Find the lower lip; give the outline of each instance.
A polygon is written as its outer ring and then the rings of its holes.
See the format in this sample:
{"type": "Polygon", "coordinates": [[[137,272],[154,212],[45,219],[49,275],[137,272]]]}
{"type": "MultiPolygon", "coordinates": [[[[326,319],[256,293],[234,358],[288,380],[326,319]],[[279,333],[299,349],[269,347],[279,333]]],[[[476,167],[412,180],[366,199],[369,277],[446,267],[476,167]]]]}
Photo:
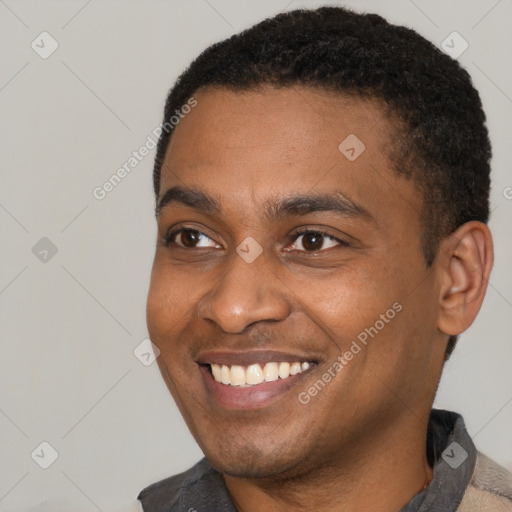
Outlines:
{"type": "Polygon", "coordinates": [[[200,371],[204,382],[208,391],[217,404],[228,409],[257,409],[265,407],[280,399],[296,385],[300,382],[305,375],[309,374],[311,370],[271,382],[264,382],[260,384],[249,387],[240,387],[222,384],[216,381],[207,366],[200,365],[200,371]]]}

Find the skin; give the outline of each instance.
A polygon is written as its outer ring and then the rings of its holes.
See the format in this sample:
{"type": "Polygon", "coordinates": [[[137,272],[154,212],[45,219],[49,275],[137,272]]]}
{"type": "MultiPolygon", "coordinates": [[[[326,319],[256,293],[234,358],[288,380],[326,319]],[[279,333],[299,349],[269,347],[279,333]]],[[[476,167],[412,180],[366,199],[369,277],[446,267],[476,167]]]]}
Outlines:
{"type": "Polygon", "coordinates": [[[147,305],[147,322],[151,339],[161,351],[158,361],[163,377],[191,431],[210,463],[222,474],[238,511],[311,510],[399,510],[429,482],[433,472],[426,460],[425,443],[428,418],[441,373],[448,335],[460,333],[470,325],[481,306],[492,262],[492,242],[488,227],[476,221],[465,224],[441,243],[434,266],[427,268],[421,248],[421,196],[413,181],[395,173],[386,154],[394,131],[377,101],[347,97],[299,86],[276,89],[269,87],[244,93],[208,88],[194,94],[199,104],[176,126],[163,165],[160,198],[173,186],[195,187],[219,202],[221,213],[207,213],[194,206],[171,201],[158,212],[158,239],[147,305]],[[317,362],[295,385],[265,406],[245,409],[220,406],[205,385],[197,359],[205,350],[248,351],[266,348],[296,354],[317,362]],[[331,211],[315,211],[269,220],[265,215],[267,202],[295,195],[332,194],[336,189],[369,215],[349,215],[331,211]],[[397,302],[403,307],[307,405],[298,400],[350,347],[358,334],[374,324],[397,302]],[[367,147],[355,161],[349,161],[337,147],[350,134],[355,134],[367,147]],[[258,242],[264,252],[253,262],[248,264],[235,250],[249,236],[258,242]],[[181,227],[203,232],[199,246],[178,234],[168,246],[165,234],[181,227]],[[328,234],[323,238],[294,237],[295,230],[305,227],[328,234]]]}

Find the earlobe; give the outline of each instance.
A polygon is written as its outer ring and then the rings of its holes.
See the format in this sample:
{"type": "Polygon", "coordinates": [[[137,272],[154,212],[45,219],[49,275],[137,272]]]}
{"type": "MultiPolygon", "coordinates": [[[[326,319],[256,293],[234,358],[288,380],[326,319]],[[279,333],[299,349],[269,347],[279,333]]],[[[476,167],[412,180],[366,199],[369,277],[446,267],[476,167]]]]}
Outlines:
{"type": "Polygon", "coordinates": [[[444,241],[441,246],[442,258],[440,258],[441,284],[439,299],[440,303],[440,312],[438,324],[440,331],[448,335],[458,335],[468,328],[474,320],[480,308],[484,298],[493,262],[493,251],[492,236],[487,225],[477,221],[471,221],[461,226],[444,241]]]}

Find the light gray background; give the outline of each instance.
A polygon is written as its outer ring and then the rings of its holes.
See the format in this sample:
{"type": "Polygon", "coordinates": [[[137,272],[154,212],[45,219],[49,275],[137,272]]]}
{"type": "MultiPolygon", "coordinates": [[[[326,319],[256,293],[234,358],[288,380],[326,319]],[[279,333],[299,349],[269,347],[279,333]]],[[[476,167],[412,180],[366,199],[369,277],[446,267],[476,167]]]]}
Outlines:
{"type": "MultiPolygon", "coordinates": [[[[1,511],[131,511],[138,491],[150,483],[190,467],[201,455],[160,378],[156,364],[145,367],[132,352],[146,336],[145,303],[155,240],[151,178],[154,150],[101,202],[91,194],[125,162],[160,122],[166,91],[190,60],[208,45],[277,12],[325,2],[205,0],[171,1],[82,1],[0,0],[1,76],[0,80],[1,142],[0,228],[1,232],[0,301],[1,322],[0,417],[1,446],[0,505],[1,511]],[[59,458],[45,471],[35,463],[30,454],[45,440],[57,450],[59,458]],[[42,59],[30,46],[42,31],[48,31],[60,46],[48,59],[42,59]],[[41,237],[48,237],[59,251],[43,263],[31,251],[41,237]]],[[[459,32],[470,45],[460,57],[482,95],[494,148],[491,228],[495,234],[496,262],[485,303],[478,319],[461,340],[444,373],[436,406],[462,412],[477,447],[511,470],[512,381],[510,336],[512,317],[510,220],[512,216],[511,162],[512,106],[511,0],[375,1],[338,2],[362,10],[378,12],[394,22],[411,26],[438,45],[453,31],[459,32]]]]}

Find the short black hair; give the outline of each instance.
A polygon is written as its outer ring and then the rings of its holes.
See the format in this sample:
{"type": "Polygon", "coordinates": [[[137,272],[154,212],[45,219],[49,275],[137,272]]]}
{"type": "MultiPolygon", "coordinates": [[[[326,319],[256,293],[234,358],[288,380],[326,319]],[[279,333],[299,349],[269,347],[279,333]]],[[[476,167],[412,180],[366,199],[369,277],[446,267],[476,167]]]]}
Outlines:
{"type": "MultiPolygon", "coordinates": [[[[378,99],[393,123],[392,142],[388,157],[397,173],[412,177],[421,192],[422,246],[427,267],[433,265],[440,241],[466,222],[473,220],[488,222],[491,148],[481,101],[468,72],[452,59],[412,29],[391,24],[377,14],[363,14],[339,7],[326,6],[316,9],[301,9],[279,14],[211,46],[201,53],[180,76],[170,91],[165,105],[164,122],[168,121],[187,101],[193,94],[206,87],[220,87],[235,91],[257,90],[266,85],[277,87],[302,85],[362,98],[378,99]]],[[[153,174],[154,191],[158,199],[162,166],[173,130],[162,132],[158,143],[153,174]]],[[[451,336],[447,356],[457,339],[451,336]]]]}

